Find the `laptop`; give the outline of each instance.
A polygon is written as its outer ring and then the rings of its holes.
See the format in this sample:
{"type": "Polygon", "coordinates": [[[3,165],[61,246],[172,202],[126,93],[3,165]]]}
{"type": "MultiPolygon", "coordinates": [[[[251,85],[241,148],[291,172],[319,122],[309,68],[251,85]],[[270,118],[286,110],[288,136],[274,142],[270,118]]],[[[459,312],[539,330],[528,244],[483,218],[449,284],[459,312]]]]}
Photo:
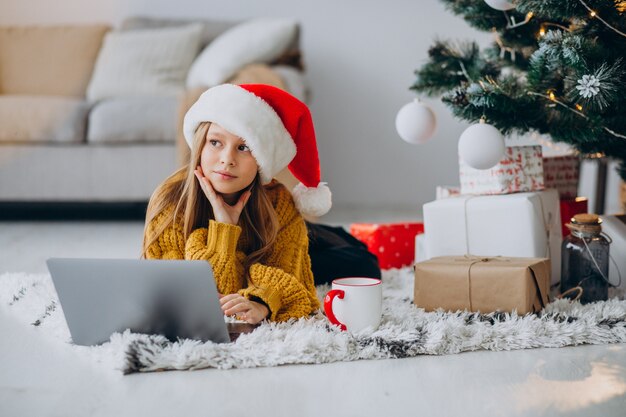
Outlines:
{"type": "Polygon", "coordinates": [[[129,329],[134,333],[160,334],[172,341],[185,338],[222,343],[233,341],[241,334],[252,331],[256,326],[243,323],[226,323],[221,308],[211,265],[206,261],[123,259],[86,259],[50,258],[47,263],[73,342],[79,345],[96,345],[109,341],[111,334],[129,329]]]}

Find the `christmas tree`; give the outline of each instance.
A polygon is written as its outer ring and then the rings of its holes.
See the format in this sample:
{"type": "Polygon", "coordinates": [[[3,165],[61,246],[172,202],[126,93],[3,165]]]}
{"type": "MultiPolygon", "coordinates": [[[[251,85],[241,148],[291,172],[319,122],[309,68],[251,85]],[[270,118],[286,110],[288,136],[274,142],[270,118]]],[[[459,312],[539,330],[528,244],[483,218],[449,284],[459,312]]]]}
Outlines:
{"type": "Polygon", "coordinates": [[[482,117],[504,134],[534,132],[550,135],[553,141],[569,143],[583,155],[607,156],[620,160],[619,175],[626,180],[626,1],[610,0],[513,0],[512,4],[504,0],[441,0],[452,13],[462,16],[472,26],[480,30],[494,32],[494,44],[482,51],[475,42],[436,41],[430,49],[428,62],[414,72],[418,78],[410,89],[430,95],[440,95],[456,116],[473,123],[482,117]]]}

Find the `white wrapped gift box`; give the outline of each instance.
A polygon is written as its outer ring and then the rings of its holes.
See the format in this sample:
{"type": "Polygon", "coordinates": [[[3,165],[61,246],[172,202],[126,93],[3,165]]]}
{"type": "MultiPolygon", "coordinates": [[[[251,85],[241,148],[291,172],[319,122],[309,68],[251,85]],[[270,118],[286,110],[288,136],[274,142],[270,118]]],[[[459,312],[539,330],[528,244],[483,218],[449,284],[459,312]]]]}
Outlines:
{"type": "Polygon", "coordinates": [[[468,254],[479,256],[534,257],[549,257],[552,265],[551,282],[552,286],[560,281],[561,259],[561,245],[562,239],[558,191],[551,189],[542,191],[488,196],[473,196],[463,195],[437,200],[424,204],[423,213],[425,231],[423,245],[423,253],[420,253],[419,259],[428,259],[438,256],[456,256],[468,254]]]}
{"type": "Polygon", "coordinates": [[[602,231],[611,238],[612,242],[610,245],[609,253],[612,259],[609,263],[609,281],[613,284],[617,285],[621,277],[621,283],[618,287],[626,292],[626,215],[609,215],[605,216],[601,216],[602,220],[602,231]]]}
{"type": "Polygon", "coordinates": [[[425,233],[421,233],[415,236],[415,253],[414,262],[416,263],[424,261],[430,258],[426,256],[425,245],[425,233]]]}

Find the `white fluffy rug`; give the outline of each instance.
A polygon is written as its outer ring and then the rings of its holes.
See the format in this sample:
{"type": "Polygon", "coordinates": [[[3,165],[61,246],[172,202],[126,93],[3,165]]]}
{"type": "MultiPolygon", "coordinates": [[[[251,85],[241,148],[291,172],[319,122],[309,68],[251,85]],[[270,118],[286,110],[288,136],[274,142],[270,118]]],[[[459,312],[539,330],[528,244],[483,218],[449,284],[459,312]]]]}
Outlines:
{"type": "MultiPolygon", "coordinates": [[[[264,323],[253,332],[241,335],[235,343],[223,344],[183,340],[173,343],[158,335],[133,334],[128,331],[114,334],[108,343],[95,347],[73,346],[50,276],[43,274],[35,275],[8,273],[0,275],[0,312],[5,312],[26,326],[35,326],[45,337],[58,341],[60,349],[73,349],[77,354],[84,355],[101,364],[128,373],[160,370],[214,368],[226,369],[271,366],[286,364],[308,364],[365,359],[398,358],[427,354],[438,355],[478,350],[509,350],[542,347],[557,347],[586,344],[626,343],[626,302],[616,297],[608,301],[584,305],[566,300],[558,300],[550,304],[539,314],[520,315],[495,313],[485,315],[465,312],[448,313],[441,311],[427,313],[412,304],[413,284],[413,271],[408,269],[383,271],[383,320],[378,330],[356,334],[349,334],[329,325],[321,311],[314,317],[286,323],[264,323]]],[[[321,298],[329,288],[319,287],[318,292],[321,298]]]]}

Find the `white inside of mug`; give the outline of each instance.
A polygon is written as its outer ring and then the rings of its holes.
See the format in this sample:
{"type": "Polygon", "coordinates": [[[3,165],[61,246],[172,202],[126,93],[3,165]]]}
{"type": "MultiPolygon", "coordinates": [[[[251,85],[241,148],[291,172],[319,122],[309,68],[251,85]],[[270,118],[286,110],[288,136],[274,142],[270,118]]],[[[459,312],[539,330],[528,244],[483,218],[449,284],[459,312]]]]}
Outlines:
{"type": "Polygon", "coordinates": [[[349,277],[347,278],[341,278],[333,280],[332,282],[334,285],[347,286],[373,286],[381,284],[381,280],[376,278],[356,277],[349,277]]]}

